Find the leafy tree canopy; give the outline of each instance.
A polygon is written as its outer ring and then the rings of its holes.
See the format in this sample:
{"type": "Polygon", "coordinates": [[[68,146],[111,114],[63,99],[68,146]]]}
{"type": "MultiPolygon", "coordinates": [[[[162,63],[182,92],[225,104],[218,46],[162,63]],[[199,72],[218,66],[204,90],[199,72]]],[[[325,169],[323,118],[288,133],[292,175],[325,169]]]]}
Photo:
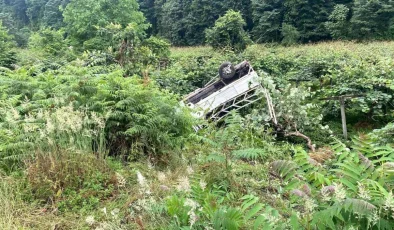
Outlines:
{"type": "Polygon", "coordinates": [[[208,44],[215,48],[230,48],[239,51],[244,50],[251,41],[248,35],[243,28],[246,24],[242,17],[240,13],[229,9],[225,15],[221,17],[215,22],[215,26],[211,28],[206,30],[206,37],[208,44]]]}
{"type": "Polygon", "coordinates": [[[138,11],[138,3],[134,0],[121,0],[117,1],[101,0],[72,0],[67,6],[63,12],[64,20],[67,25],[67,30],[74,41],[80,44],[96,37],[99,26],[100,27],[106,27],[112,23],[117,24],[124,28],[130,24],[141,34],[147,26],[145,22],[145,18],[142,13],[143,12],[138,11]]]}
{"type": "Polygon", "coordinates": [[[191,0],[118,0],[114,1],[104,0],[93,1],[71,0],[0,0],[0,19],[16,41],[18,46],[25,47],[31,34],[44,28],[49,28],[58,30],[65,27],[65,37],[70,36],[74,44],[89,50],[94,49],[102,49],[109,46],[109,42],[100,38],[97,27],[104,28],[111,23],[120,25],[124,29],[131,22],[144,27],[138,30],[146,32],[150,36],[159,36],[169,40],[172,45],[179,46],[191,46],[206,44],[205,30],[214,26],[217,19],[221,17],[229,10],[239,11],[245,21],[244,30],[252,35],[253,41],[259,43],[271,42],[278,43],[288,40],[290,27],[293,32],[298,31],[297,43],[305,43],[329,40],[394,40],[394,1],[390,0],[231,0],[227,1],[191,0]],[[151,26],[147,28],[143,25],[145,21],[145,17],[151,26]]]}

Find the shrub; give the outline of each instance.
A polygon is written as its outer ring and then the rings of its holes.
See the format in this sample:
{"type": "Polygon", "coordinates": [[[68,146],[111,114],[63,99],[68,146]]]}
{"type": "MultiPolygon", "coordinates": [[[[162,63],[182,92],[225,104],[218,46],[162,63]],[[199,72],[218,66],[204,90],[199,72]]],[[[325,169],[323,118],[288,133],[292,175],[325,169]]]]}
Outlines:
{"type": "Polygon", "coordinates": [[[46,53],[46,54],[55,56],[60,57],[58,56],[63,56],[64,54],[67,50],[69,45],[68,41],[64,39],[64,32],[63,32],[59,30],[58,31],[47,28],[34,33],[30,36],[28,45],[30,49],[36,50],[40,50],[46,53]]]}
{"type": "Polygon", "coordinates": [[[206,30],[206,37],[207,43],[216,49],[230,48],[236,51],[243,51],[251,41],[248,35],[243,28],[246,24],[242,17],[240,13],[232,10],[228,10],[226,14],[219,18],[215,23],[214,27],[206,30]]]}
{"type": "Polygon", "coordinates": [[[282,26],[282,30],[281,30],[283,38],[281,43],[287,46],[297,44],[300,37],[300,34],[295,27],[289,24],[283,23],[282,26]]]}
{"type": "Polygon", "coordinates": [[[146,39],[143,41],[143,45],[147,47],[151,50],[154,55],[155,60],[161,60],[169,58],[170,52],[169,47],[170,49],[170,43],[169,43],[166,41],[157,37],[151,36],[150,38],[146,39]]]}
{"type": "Polygon", "coordinates": [[[26,72],[20,75],[0,76],[2,86],[0,106],[0,163],[9,169],[15,164],[38,149],[51,152],[61,147],[67,149],[82,150],[86,152],[97,152],[101,154],[121,155],[126,156],[133,154],[137,156],[145,154],[153,158],[161,157],[180,147],[186,137],[192,130],[192,119],[180,106],[174,95],[160,89],[152,82],[145,82],[137,77],[129,78],[124,78],[121,71],[115,67],[113,71],[108,67],[76,67],[68,66],[58,71],[64,71],[55,78],[50,74],[41,74],[32,79],[26,72]]]}

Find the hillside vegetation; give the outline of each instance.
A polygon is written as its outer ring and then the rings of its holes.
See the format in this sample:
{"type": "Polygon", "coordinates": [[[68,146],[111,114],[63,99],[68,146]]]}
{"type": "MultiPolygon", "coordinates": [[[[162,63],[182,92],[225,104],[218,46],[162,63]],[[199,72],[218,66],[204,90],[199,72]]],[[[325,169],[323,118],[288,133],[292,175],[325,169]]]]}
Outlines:
{"type": "Polygon", "coordinates": [[[75,51],[65,49],[55,60],[44,50],[16,50],[18,61],[14,70],[4,67],[0,68],[0,166],[1,170],[0,195],[0,229],[390,229],[394,226],[393,169],[394,160],[393,117],[394,42],[379,42],[367,44],[337,42],[289,47],[258,45],[250,46],[239,55],[231,51],[214,51],[208,47],[172,48],[171,55],[154,64],[141,76],[124,77],[125,72],[129,71],[101,52],[87,52],[75,60],[75,51]],[[207,127],[195,133],[191,126],[203,122],[192,119],[187,110],[178,106],[182,96],[203,85],[216,75],[219,64],[230,59],[234,64],[244,59],[249,60],[272,96],[279,122],[290,132],[299,131],[310,137],[316,150],[311,152],[302,138],[285,136],[275,132],[270,122],[264,98],[251,107],[230,115],[222,124],[206,123],[207,127]],[[323,98],[349,94],[361,94],[365,96],[346,101],[350,141],[342,138],[338,101],[319,100],[323,98]],[[307,80],[300,83],[297,88],[294,79],[307,80]]]}
{"type": "Polygon", "coordinates": [[[317,0],[245,0],[241,1],[125,0],[0,0],[0,229],[52,229],[116,230],[121,229],[203,229],[226,230],[259,229],[394,229],[394,83],[394,23],[394,2],[390,0],[317,0]],[[193,111],[179,103],[184,96],[211,81],[218,73],[218,67],[227,60],[235,64],[248,60],[258,74],[263,90],[256,92],[262,98],[248,107],[229,113],[220,123],[192,117],[193,111]],[[342,135],[341,113],[346,113],[348,138],[342,135]],[[338,97],[348,96],[341,112],[338,97]],[[203,127],[195,132],[194,126],[203,127]],[[277,115],[274,123],[271,114],[277,115]]]}

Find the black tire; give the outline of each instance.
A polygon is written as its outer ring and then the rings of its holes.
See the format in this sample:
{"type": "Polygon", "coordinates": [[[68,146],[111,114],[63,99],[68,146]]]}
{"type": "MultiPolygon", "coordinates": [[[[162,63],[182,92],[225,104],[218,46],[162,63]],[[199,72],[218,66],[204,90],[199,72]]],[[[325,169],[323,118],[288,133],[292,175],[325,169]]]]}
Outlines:
{"type": "Polygon", "coordinates": [[[219,69],[219,76],[223,79],[231,79],[235,74],[235,69],[231,62],[225,62],[223,63],[222,63],[219,69]]]}

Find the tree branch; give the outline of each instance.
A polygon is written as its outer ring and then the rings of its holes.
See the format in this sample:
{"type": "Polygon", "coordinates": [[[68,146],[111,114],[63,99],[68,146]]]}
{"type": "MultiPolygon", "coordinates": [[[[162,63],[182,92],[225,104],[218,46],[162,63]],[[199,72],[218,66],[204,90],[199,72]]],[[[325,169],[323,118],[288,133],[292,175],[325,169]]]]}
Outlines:
{"type": "Polygon", "coordinates": [[[313,151],[311,152],[315,152],[315,148],[312,143],[311,139],[307,136],[303,134],[298,131],[294,132],[290,132],[285,134],[286,138],[288,136],[295,136],[300,137],[307,141],[307,146],[313,151]]]}

